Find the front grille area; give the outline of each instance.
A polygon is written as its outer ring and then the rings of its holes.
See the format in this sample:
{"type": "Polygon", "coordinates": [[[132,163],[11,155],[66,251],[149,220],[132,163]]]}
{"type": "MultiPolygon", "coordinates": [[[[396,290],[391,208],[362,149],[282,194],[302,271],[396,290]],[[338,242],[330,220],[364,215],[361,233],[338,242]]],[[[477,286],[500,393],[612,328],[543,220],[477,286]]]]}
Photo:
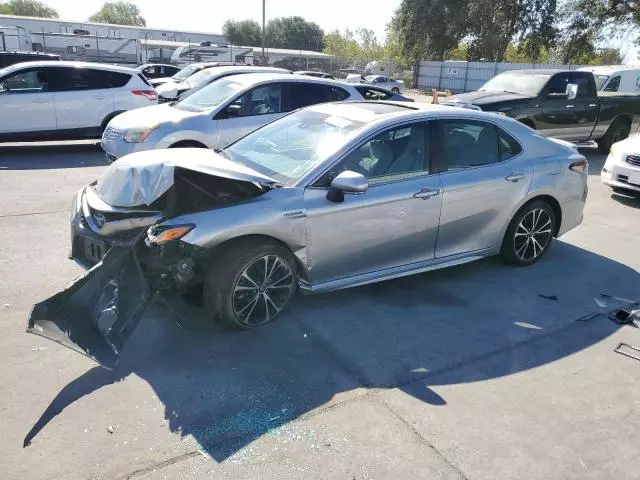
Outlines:
{"type": "Polygon", "coordinates": [[[626,163],[636,166],[639,166],[640,168],[640,156],[632,155],[627,155],[626,159],[626,163]]]}
{"type": "Polygon", "coordinates": [[[114,141],[119,138],[122,134],[123,132],[120,130],[108,126],[105,130],[103,134],[102,139],[104,141],[114,141]]]}
{"type": "Polygon", "coordinates": [[[629,179],[627,175],[617,175],[617,181],[623,183],[637,187],[640,187],[640,185],[630,182],[629,183],[629,179]]]}

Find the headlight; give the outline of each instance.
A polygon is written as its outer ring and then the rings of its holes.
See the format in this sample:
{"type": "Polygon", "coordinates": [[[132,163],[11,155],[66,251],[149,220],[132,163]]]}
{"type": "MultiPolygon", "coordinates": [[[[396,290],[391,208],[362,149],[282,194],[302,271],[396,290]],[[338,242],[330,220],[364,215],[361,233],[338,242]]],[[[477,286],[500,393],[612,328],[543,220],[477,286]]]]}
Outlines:
{"type": "Polygon", "coordinates": [[[183,237],[196,226],[193,224],[185,224],[183,225],[163,225],[165,226],[155,225],[151,226],[147,231],[147,237],[148,245],[151,244],[161,245],[171,241],[177,240],[183,237]]]}
{"type": "Polygon", "coordinates": [[[618,151],[617,143],[616,143],[612,145],[610,149],[610,155],[615,156],[613,157],[617,156],[617,149],[618,151]]]}
{"type": "Polygon", "coordinates": [[[129,143],[140,143],[144,141],[159,125],[155,125],[151,127],[146,127],[134,128],[128,129],[124,136],[124,140],[129,143]]]}

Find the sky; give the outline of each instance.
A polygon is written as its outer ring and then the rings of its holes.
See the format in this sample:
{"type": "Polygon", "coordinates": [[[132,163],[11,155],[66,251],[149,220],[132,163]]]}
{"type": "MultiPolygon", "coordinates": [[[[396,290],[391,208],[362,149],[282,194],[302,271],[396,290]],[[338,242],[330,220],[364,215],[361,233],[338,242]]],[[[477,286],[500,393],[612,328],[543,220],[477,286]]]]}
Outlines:
{"type": "MultiPolygon", "coordinates": [[[[386,26],[401,0],[385,0],[374,3],[368,0],[266,0],[266,20],[284,16],[298,16],[317,23],[326,33],[336,28],[342,30],[349,28],[353,30],[359,27],[372,28],[381,42],[384,38],[386,26]]],[[[233,0],[229,1],[213,0],[191,0],[184,3],[184,8],[175,8],[179,3],[166,0],[133,0],[140,10],[149,27],[221,33],[223,23],[228,19],[241,20],[250,18],[262,23],[262,0],[233,0]]],[[[46,4],[57,10],[61,19],[83,21],[101,8],[104,0],[41,0],[46,4]]]]}

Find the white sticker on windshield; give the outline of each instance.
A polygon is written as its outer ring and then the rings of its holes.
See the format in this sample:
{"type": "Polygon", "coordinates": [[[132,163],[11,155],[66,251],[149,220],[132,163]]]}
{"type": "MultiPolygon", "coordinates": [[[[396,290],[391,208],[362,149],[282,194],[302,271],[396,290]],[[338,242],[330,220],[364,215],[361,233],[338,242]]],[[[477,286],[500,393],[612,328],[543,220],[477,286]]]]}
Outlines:
{"type": "Polygon", "coordinates": [[[336,116],[329,116],[324,122],[330,124],[339,128],[346,128],[353,122],[345,118],[336,116]]]}

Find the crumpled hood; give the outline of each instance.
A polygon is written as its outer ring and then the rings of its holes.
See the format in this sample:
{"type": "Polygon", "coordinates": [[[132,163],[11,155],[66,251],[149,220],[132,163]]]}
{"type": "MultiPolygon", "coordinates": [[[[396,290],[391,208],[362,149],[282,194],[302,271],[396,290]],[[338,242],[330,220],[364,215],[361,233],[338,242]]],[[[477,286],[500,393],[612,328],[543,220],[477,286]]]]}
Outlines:
{"type": "Polygon", "coordinates": [[[211,150],[198,148],[189,149],[165,149],[136,152],[125,156],[110,165],[108,169],[97,181],[97,193],[104,202],[115,207],[149,206],[169,190],[174,183],[174,171],[176,167],[225,178],[268,186],[279,183],[277,181],[243,165],[227,159],[211,150]]]}
{"type": "Polygon", "coordinates": [[[460,94],[446,98],[446,102],[458,102],[470,104],[479,105],[518,100],[524,100],[532,98],[536,98],[515,93],[492,91],[486,91],[479,90],[460,94]]]}
{"type": "Polygon", "coordinates": [[[174,107],[167,104],[159,104],[127,111],[116,116],[108,125],[119,130],[126,130],[131,128],[144,127],[151,127],[163,123],[177,123],[187,118],[202,115],[202,112],[195,112],[183,110],[174,107]]]}

